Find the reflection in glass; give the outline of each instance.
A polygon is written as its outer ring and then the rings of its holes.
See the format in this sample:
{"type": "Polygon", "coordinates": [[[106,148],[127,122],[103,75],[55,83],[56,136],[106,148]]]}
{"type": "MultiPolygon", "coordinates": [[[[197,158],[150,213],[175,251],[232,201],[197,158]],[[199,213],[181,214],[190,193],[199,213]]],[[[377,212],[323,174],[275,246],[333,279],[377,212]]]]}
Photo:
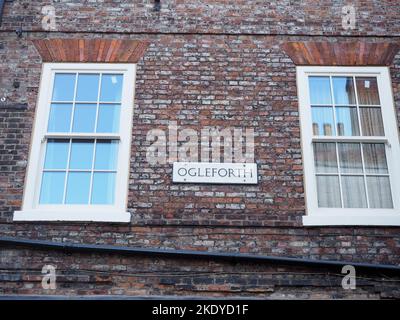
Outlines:
{"type": "Polygon", "coordinates": [[[313,132],[313,135],[319,135],[330,136],[335,135],[335,128],[333,118],[333,109],[330,107],[312,107],[313,132]]]}
{"type": "Polygon", "coordinates": [[[79,74],[78,77],[76,101],[84,101],[97,102],[98,96],[99,78],[99,74],[79,74]]]}
{"type": "Polygon", "coordinates": [[[329,77],[317,76],[310,76],[309,78],[310,100],[312,105],[323,104],[332,104],[331,92],[330,87],[330,79],[329,77]]]}
{"type": "Polygon", "coordinates": [[[118,104],[100,104],[99,109],[98,119],[97,126],[97,132],[110,132],[114,133],[118,132],[119,128],[120,114],[120,105],[118,104]]]}
{"type": "Polygon", "coordinates": [[[66,204],[88,204],[89,192],[91,173],[89,172],[69,172],[68,176],[66,196],[66,204]]]}
{"type": "Polygon", "coordinates": [[[96,104],[75,104],[75,109],[73,123],[73,132],[94,132],[95,123],[96,117],[96,111],[97,107],[96,104]]]}
{"type": "Polygon", "coordinates": [[[341,176],[342,182],[344,208],[367,208],[366,192],[365,191],[364,176],[341,176]]]}
{"type": "Polygon", "coordinates": [[[380,105],[379,93],[378,92],[377,79],[374,77],[356,77],[357,92],[358,96],[359,104],[362,105],[380,105]]]}
{"type": "Polygon", "coordinates": [[[59,104],[53,103],[51,105],[49,117],[48,128],[48,132],[70,132],[70,127],[72,108],[72,104],[59,104]]]}
{"type": "Polygon", "coordinates": [[[314,157],[316,172],[319,173],[337,173],[338,169],[337,162],[336,147],[336,143],[314,143],[314,157]]]}
{"type": "Polygon", "coordinates": [[[380,108],[373,108],[361,107],[360,110],[361,123],[363,136],[384,136],[384,129],[382,117],[381,110],[380,108]]]}
{"type": "Polygon", "coordinates": [[[93,186],[91,204],[114,204],[115,173],[95,172],[93,176],[93,186]]]}
{"type": "Polygon", "coordinates": [[[337,107],[336,109],[337,131],[339,136],[358,136],[360,135],[358,119],[357,108],[343,107],[337,107]]]}
{"type": "Polygon", "coordinates": [[[118,142],[110,140],[98,140],[96,144],[95,167],[94,165],[95,170],[116,170],[117,160],[118,142]]]}
{"type": "Polygon", "coordinates": [[[46,146],[46,151],[44,169],[66,169],[67,165],[69,145],[69,140],[67,139],[57,140],[53,139],[49,139],[46,146]]]}
{"type": "Polygon", "coordinates": [[[369,202],[371,208],[393,208],[393,204],[391,194],[391,190],[390,186],[389,177],[385,176],[367,176],[367,183],[369,202]]]}
{"type": "Polygon", "coordinates": [[[340,168],[342,173],[363,173],[361,153],[361,148],[359,143],[338,143],[338,149],[340,164],[340,168]]]}
{"type": "Polygon", "coordinates": [[[319,207],[332,208],[341,208],[341,199],[339,185],[339,176],[317,176],[317,182],[318,204],[319,207]]]}
{"type": "Polygon", "coordinates": [[[63,201],[64,182],[65,176],[65,172],[43,172],[41,186],[40,198],[39,203],[42,204],[61,204],[63,201]]]}
{"type": "Polygon", "coordinates": [[[72,141],[71,149],[70,164],[70,169],[91,169],[92,167],[93,154],[94,144],[94,140],[78,139],[72,141]]]}
{"type": "Polygon", "coordinates": [[[385,146],[383,143],[363,143],[363,151],[365,166],[366,173],[370,173],[387,174],[388,170],[386,159],[385,146]]]}
{"type": "Polygon", "coordinates": [[[354,87],[353,78],[351,77],[333,77],[332,80],[334,96],[335,105],[343,105],[356,104],[355,94],[354,87]]]}
{"type": "Polygon", "coordinates": [[[119,102],[121,101],[122,89],[122,84],[123,76],[120,74],[104,74],[103,73],[102,78],[100,97],[100,101],[103,102],[119,102]]]}
{"type": "Polygon", "coordinates": [[[75,74],[60,73],[56,73],[54,79],[54,84],[53,88],[52,101],[73,101],[74,95],[75,80],[76,76],[75,74]]]}

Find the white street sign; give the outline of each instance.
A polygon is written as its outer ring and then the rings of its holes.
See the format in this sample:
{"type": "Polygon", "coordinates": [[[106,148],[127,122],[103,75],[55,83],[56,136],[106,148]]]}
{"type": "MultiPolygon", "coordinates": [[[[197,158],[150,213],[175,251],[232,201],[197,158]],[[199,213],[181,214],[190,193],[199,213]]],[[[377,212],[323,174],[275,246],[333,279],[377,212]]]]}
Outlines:
{"type": "Polygon", "coordinates": [[[219,163],[197,162],[173,162],[173,182],[182,183],[199,183],[222,184],[257,184],[258,181],[257,176],[257,167],[256,163],[219,163]]]}

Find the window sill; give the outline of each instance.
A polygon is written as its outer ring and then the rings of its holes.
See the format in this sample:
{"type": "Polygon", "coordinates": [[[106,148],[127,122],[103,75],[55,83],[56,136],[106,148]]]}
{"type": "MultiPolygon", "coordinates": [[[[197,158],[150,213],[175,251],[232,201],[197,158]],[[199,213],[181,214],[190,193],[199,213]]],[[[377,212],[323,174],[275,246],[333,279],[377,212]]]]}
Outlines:
{"type": "Polygon", "coordinates": [[[303,225],[306,226],[400,226],[400,214],[385,214],[383,215],[373,215],[375,216],[367,215],[326,215],[311,215],[303,216],[303,225]]]}
{"type": "Polygon", "coordinates": [[[60,221],[83,222],[105,222],[126,223],[130,223],[131,216],[129,212],[119,211],[103,211],[105,212],[97,211],[90,212],[80,211],[74,211],[62,212],[54,210],[55,211],[37,210],[25,210],[21,211],[15,211],[14,214],[13,221],[60,221]]]}

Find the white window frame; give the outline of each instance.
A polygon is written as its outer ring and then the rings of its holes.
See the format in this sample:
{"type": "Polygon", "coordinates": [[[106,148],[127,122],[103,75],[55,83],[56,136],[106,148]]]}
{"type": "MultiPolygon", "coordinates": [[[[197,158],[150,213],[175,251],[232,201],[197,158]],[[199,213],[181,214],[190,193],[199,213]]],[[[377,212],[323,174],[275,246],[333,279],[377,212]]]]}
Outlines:
{"type": "Polygon", "coordinates": [[[127,210],[127,201],[130,163],[131,134],[133,112],[136,69],[136,64],[92,63],[43,63],[41,78],[32,139],[24,191],[22,210],[14,212],[14,221],[65,221],[130,222],[130,214],[127,210]],[[117,169],[115,184],[115,196],[113,205],[58,205],[39,204],[40,183],[44,164],[44,157],[46,142],[50,138],[87,138],[91,139],[114,138],[119,141],[117,169]],[[50,104],[54,81],[55,72],[69,73],[67,72],[93,73],[106,72],[123,74],[123,81],[119,132],[115,134],[91,133],[47,133],[47,126],[50,108],[50,104]]]}
{"type": "Polygon", "coordinates": [[[302,66],[297,68],[297,82],[301,130],[301,137],[306,205],[306,214],[303,218],[303,225],[307,226],[340,225],[349,225],[400,226],[400,151],[399,132],[394,104],[390,75],[388,67],[358,67],[302,66]],[[352,141],[361,142],[380,142],[385,143],[386,155],[392,191],[393,209],[382,209],[324,208],[318,207],[313,148],[312,144],[317,141],[330,142],[352,141]],[[308,75],[347,76],[376,76],[377,78],[385,133],[385,137],[368,138],[350,137],[339,137],[340,140],[325,136],[321,136],[313,140],[312,129],[312,118],[310,101],[308,75]]]}

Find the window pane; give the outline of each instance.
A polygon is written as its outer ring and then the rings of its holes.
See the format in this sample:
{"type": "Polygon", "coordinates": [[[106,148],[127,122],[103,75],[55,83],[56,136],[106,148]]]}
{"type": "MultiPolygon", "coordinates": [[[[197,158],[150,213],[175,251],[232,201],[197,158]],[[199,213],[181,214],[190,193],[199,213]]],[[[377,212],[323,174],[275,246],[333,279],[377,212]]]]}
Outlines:
{"type": "Polygon", "coordinates": [[[357,108],[343,107],[337,107],[336,109],[337,131],[339,136],[358,136],[360,135],[358,119],[357,108]]]}
{"type": "Polygon", "coordinates": [[[95,169],[98,170],[116,170],[117,162],[118,141],[102,140],[98,140],[96,144],[96,148],[95,169]]]}
{"type": "Polygon", "coordinates": [[[46,151],[44,169],[66,169],[67,165],[69,145],[69,140],[64,139],[60,140],[49,139],[46,146],[46,151]]]}
{"type": "Polygon", "coordinates": [[[114,204],[115,173],[95,172],[93,178],[93,184],[91,204],[114,204]]]}
{"type": "Polygon", "coordinates": [[[313,135],[321,135],[330,136],[335,135],[335,130],[333,118],[333,109],[330,107],[312,107],[313,132],[313,135]]]}
{"type": "Polygon", "coordinates": [[[66,202],[68,204],[88,204],[89,192],[91,172],[70,172],[68,175],[66,202]]]}
{"type": "Polygon", "coordinates": [[[365,191],[364,176],[342,176],[343,199],[345,208],[367,208],[366,192],[365,191]]]}
{"type": "Polygon", "coordinates": [[[317,176],[318,204],[319,207],[337,208],[341,208],[341,200],[339,184],[339,180],[338,176],[317,176]]]}
{"type": "Polygon", "coordinates": [[[375,77],[356,77],[356,81],[357,89],[359,104],[362,105],[380,105],[379,95],[378,91],[377,80],[375,77]]]}
{"type": "Polygon", "coordinates": [[[40,204],[61,204],[63,201],[64,182],[65,176],[65,172],[44,172],[42,178],[40,198],[40,204]]]}
{"type": "Polygon", "coordinates": [[[93,154],[94,144],[94,140],[72,140],[71,152],[70,163],[70,169],[91,169],[92,167],[93,154]]]}
{"type": "Polygon", "coordinates": [[[375,177],[371,176],[367,178],[367,183],[369,200],[371,208],[393,208],[393,204],[391,194],[391,190],[390,186],[389,177],[381,176],[375,177]]]}
{"type": "Polygon", "coordinates": [[[73,101],[74,95],[74,90],[76,74],[68,74],[58,73],[56,74],[55,74],[53,91],[52,100],[55,101],[73,101]]]}
{"type": "Polygon", "coordinates": [[[101,90],[100,97],[100,101],[105,102],[120,102],[121,100],[122,88],[123,75],[113,74],[103,74],[102,77],[101,90]]]}
{"type": "Polygon", "coordinates": [[[76,104],[75,107],[74,117],[73,124],[73,132],[94,132],[95,123],[96,115],[96,104],[76,104]]]}
{"type": "Polygon", "coordinates": [[[49,118],[48,128],[48,132],[70,132],[70,127],[72,108],[72,104],[55,104],[54,102],[51,106],[49,118]]]}
{"type": "Polygon", "coordinates": [[[361,123],[362,127],[362,132],[364,136],[384,136],[384,130],[382,117],[381,110],[380,108],[371,108],[361,107],[360,110],[361,123]]]}
{"type": "Polygon", "coordinates": [[[312,76],[310,77],[309,77],[310,99],[312,105],[319,104],[332,104],[331,94],[330,87],[330,81],[329,77],[324,77],[312,76]]]}
{"type": "Polygon", "coordinates": [[[365,166],[366,173],[375,173],[384,174],[388,173],[387,160],[386,162],[385,146],[384,144],[370,143],[364,143],[363,146],[363,151],[365,166]]]}
{"type": "Polygon", "coordinates": [[[112,133],[118,132],[119,128],[120,116],[120,105],[118,104],[100,104],[99,109],[97,128],[97,132],[114,132],[112,133]]]}
{"type": "Polygon", "coordinates": [[[351,77],[333,77],[332,79],[334,95],[334,100],[336,105],[343,105],[356,104],[355,94],[354,87],[353,78],[351,77]]]}
{"type": "Polygon", "coordinates": [[[98,96],[99,78],[99,74],[79,74],[78,77],[77,91],[76,98],[77,101],[86,101],[97,102],[98,96]]]}
{"type": "Polygon", "coordinates": [[[337,162],[336,147],[335,143],[314,143],[314,155],[316,171],[318,173],[337,173],[337,162]]]}
{"type": "Polygon", "coordinates": [[[342,173],[363,173],[361,153],[361,148],[359,143],[338,143],[338,148],[340,163],[340,168],[342,173]]]}

